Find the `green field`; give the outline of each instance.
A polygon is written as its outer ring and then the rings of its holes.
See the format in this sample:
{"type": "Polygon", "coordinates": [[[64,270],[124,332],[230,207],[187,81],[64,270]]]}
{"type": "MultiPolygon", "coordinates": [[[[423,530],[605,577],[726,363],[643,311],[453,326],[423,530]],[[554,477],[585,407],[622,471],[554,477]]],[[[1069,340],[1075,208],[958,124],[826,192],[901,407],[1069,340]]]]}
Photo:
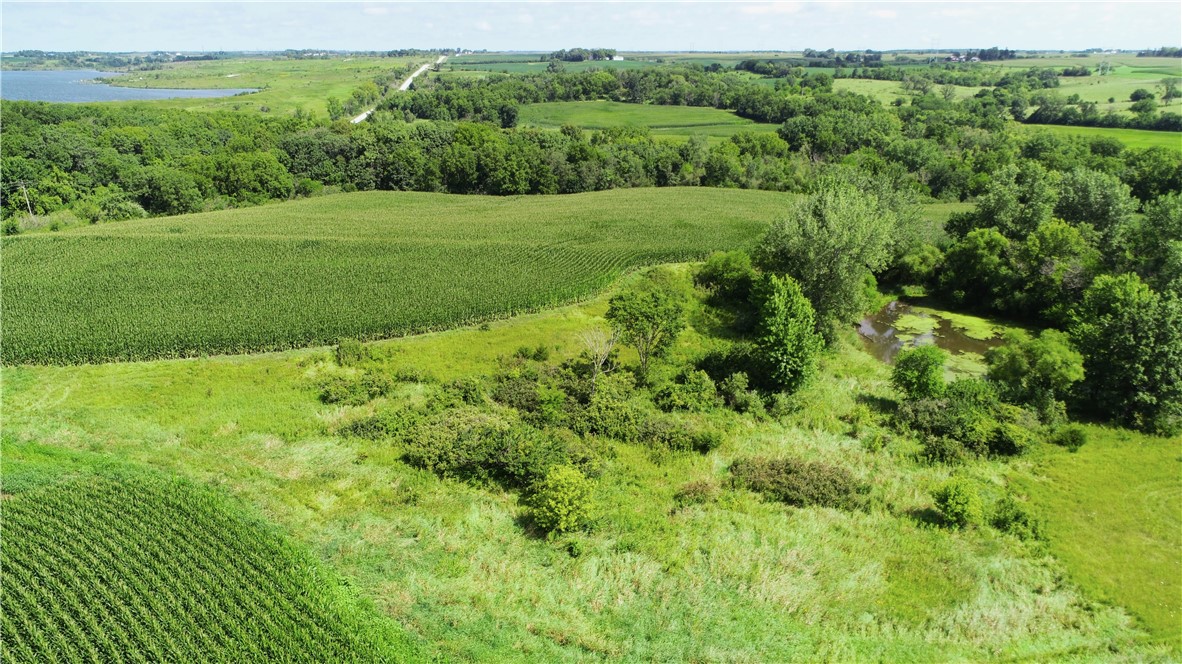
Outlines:
{"type": "Polygon", "coordinates": [[[602,129],[616,127],[649,127],[654,136],[683,139],[696,135],[719,138],[725,138],[744,131],[775,133],[779,125],[756,123],[727,111],[705,107],[648,105],[605,101],[585,101],[581,102],[555,102],[525,105],[520,108],[519,125],[547,128],[558,128],[565,124],[570,124],[586,129],[602,129]]]}
{"type": "Polygon", "coordinates": [[[218,490],[128,467],[105,457],[24,443],[4,446],[4,536],[0,554],[4,575],[1,656],[5,662],[88,661],[349,661],[406,660],[417,651],[395,623],[383,617],[307,553],[218,490]]]}
{"type": "Polygon", "coordinates": [[[1016,124],[1020,131],[1025,132],[1047,131],[1059,136],[1076,136],[1088,138],[1099,137],[1106,137],[1118,139],[1128,148],[1140,148],[1161,147],[1169,149],[1182,151],[1182,133],[1118,128],[1066,126],[1058,125],[1034,125],[1016,124]]]}
{"type": "MultiPolygon", "coordinates": [[[[486,60],[479,62],[466,62],[461,58],[454,61],[449,59],[442,70],[500,72],[514,74],[544,73],[550,65],[550,61],[539,61],[535,55],[532,60],[525,60],[517,59],[504,61],[490,62],[486,60]]],[[[635,69],[651,67],[652,63],[634,60],[610,61],[588,61],[563,62],[559,63],[563,70],[572,72],[585,71],[591,69],[635,69]]]]}
{"type": "Polygon", "coordinates": [[[385,192],[346,194],[238,210],[85,227],[3,240],[4,362],[78,362],[265,350],[330,342],[342,336],[369,338],[417,332],[571,302],[604,288],[626,270],[640,265],[702,256],[713,250],[748,246],[791,199],[773,192],[689,188],[621,190],[565,196],[509,198],[385,192]]]}
{"type": "Polygon", "coordinates": [[[118,78],[119,84],[131,87],[164,88],[258,88],[259,92],[242,96],[202,99],[177,99],[146,102],[121,102],[189,110],[226,110],[259,111],[266,107],[272,113],[287,113],[300,108],[323,116],[327,114],[326,100],[331,96],[345,101],[358,86],[380,75],[429,62],[434,58],[385,58],[360,56],[326,59],[240,58],[167,64],[160,71],[138,71],[118,78]]]}
{"type": "Polygon", "coordinates": [[[1074,454],[1058,449],[1046,449],[1034,474],[1022,478],[1022,486],[1028,491],[1034,504],[1047,516],[1052,553],[1062,561],[1074,578],[1091,596],[1129,608],[1156,638],[1182,651],[1182,506],[1182,439],[1153,438],[1118,429],[1089,427],[1090,442],[1074,454]]]}
{"type": "MultiPolygon", "coordinates": [[[[900,97],[907,98],[912,94],[903,90],[900,83],[895,81],[883,81],[867,79],[853,79],[846,78],[834,80],[834,90],[845,90],[869,96],[885,104],[890,104],[900,97]]],[[[977,87],[955,86],[956,92],[956,99],[960,100],[974,96],[983,88],[977,87]]],[[[940,94],[940,86],[935,86],[935,93],[940,94]]]]}
{"type": "MultiPolygon", "coordinates": [[[[4,367],[6,440],[12,448],[41,439],[60,449],[85,449],[203,483],[214,482],[270,518],[425,646],[428,656],[448,661],[864,661],[1169,659],[1169,652],[1141,643],[1144,637],[1121,607],[1092,602],[1042,551],[988,528],[953,531],[926,522],[930,488],[954,471],[917,460],[914,442],[899,436],[874,452],[846,424],[862,398],[889,398],[888,369],[848,342],[823,361],[820,378],[799,397],[808,407],[780,419],[760,421],[724,410],[710,416],[727,434],[713,453],[653,457],[643,446],[609,442],[594,497],[599,507],[595,530],[552,543],[522,531],[522,506],[515,492],[439,478],[403,463],[399,444],[345,436],[342,427],[383,407],[418,404],[457,378],[492,373],[521,345],[546,344],[555,362],[580,353],[579,332],[603,323],[606,299],[471,328],[375,343],[383,369],[421,377],[400,383],[394,394],[364,406],[325,405],[316,398],[318,378],[340,370],[324,350],[310,349],[273,354],[66,367],[4,367]],[[865,510],[787,507],[726,486],[727,468],[736,457],[755,454],[790,454],[844,465],[870,486],[865,510]],[[686,481],[710,480],[725,488],[717,502],[678,508],[673,495],[686,481]]],[[[709,343],[709,319],[697,310],[670,362],[683,362],[709,343]]],[[[1008,464],[985,460],[955,471],[995,488],[1002,486],[1008,464]]]]}

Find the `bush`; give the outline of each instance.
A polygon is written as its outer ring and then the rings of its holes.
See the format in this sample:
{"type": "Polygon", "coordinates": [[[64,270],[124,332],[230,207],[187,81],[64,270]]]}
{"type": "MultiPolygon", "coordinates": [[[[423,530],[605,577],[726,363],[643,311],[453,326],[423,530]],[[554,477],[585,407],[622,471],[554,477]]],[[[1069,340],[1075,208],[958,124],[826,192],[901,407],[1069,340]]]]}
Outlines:
{"type": "Polygon", "coordinates": [[[726,405],[737,412],[749,414],[761,419],[765,414],[765,406],[759,394],[753,390],[748,389],[748,375],[744,372],[738,372],[731,375],[719,384],[719,390],[726,405]]]}
{"type": "Polygon", "coordinates": [[[952,478],[936,489],[933,493],[936,509],[948,525],[958,528],[980,524],[984,518],[984,509],[982,500],[975,484],[965,478],[952,478]]]}
{"type": "Polygon", "coordinates": [[[1067,425],[1058,428],[1050,437],[1050,442],[1056,445],[1066,448],[1068,451],[1073,453],[1077,451],[1087,442],[1087,432],[1082,426],[1076,425],[1067,425]]]}
{"type": "Polygon", "coordinates": [[[697,412],[707,411],[715,407],[718,402],[718,397],[716,387],[713,381],[706,372],[699,370],[692,370],[683,373],[679,378],[678,382],[667,384],[658,391],[654,398],[656,405],[665,411],[682,410],[697,412]]]}
{"type": "Polygon", "coordinates": [[[943,393],[945,386],[943,374],[946,352],[933,345],[926,345],[902,351],[896,358],[891,377],[892,384],[911,399],[926,399],[938,397],[943,393]]]}
{"type": "Polygon", "coordinates": [[[1007,494],[995,506],[993,516],[991,520],[993,526],[999,530],[1016,536],[1024,540],[1034,540],[1043,538],[1043,526],[1040,520],[1035,517],[1026,506],[1012,496],[1007,494]]]}
{"type": "Polygon", "coordinates": [[[339,341],[335,350],[335,358],[338,365],[344,367],[348,367],[355,366],[366,360],[370,359],[369,349],[358,340],[350,338],[344,338],[339,341]]]}
{"type": "Polygon", "coordinates": [[[708,428],[699,428],[683,420],[664,416],[646,418],[639,428],[638,437],[641,441],[654,446],[677,452],[695,451],[701,453],[706,453],[720,446],[722,442],[722,434],[708,428]]]}
{"type": "Polygon", "coordinates": [[[328,378],[323,384],[320,395],[321,401],[327,404],[360,405],[380,396],[387,395],[393,386],[393,380],[385,374],[374,372],[365,372],[357,376],[347,376],[335,375],[328,378]]]}
{"type": "Polygon", "coordinates": [[[15,217],[8,217],[3,222],[3,236],[11,236],[19,234],[21,230],[19,222],[15,217]]]}
{"type": "Polygon", "coordinates": [[[533,486],[527,502],[533,522],[551,537],[576,530],[586,526],[590,519],[592,484],[577,468],[569,466],[556,466],[549,471],[544,478],[533,486]]]}
{"type": "Polygon", "coordinates": [[[350,422],[342,427],[340,431],[343,435],[356,437],[368,440],[380,440],[396,437],[410,430],[421,419],[421,415],[416,411],[397,408],[382,408],[373,414],[350,422]]]}
{"type": "Polygon", "coordinates": [[[715,301],[722,304],[743,304],[747,302],[755,275],[750,256],[743,251],[733,251],[729,252],[716,252],[710,255],[694,276],[694,280],[697,285],[712,291],[715,301]]]}
{"type": "Polygon", "coordinates": [[[820,462],[808,462],[790,458],[771,459],[755,457],[736,460],[730,468],[735,485],[744,487],[790,505],[804,507],[813,505],[849,509],[857,506],[860,488],[851,474],[843,468],[820,462]]]}
{"type": "Polygon", "coordinates": [[[699,480],[683,484],[674,495],[674,501],[677,507],[682,508],[690,505],[711,503],[717,500],[721,492],[720,486],[712,480],[699,480]]]}

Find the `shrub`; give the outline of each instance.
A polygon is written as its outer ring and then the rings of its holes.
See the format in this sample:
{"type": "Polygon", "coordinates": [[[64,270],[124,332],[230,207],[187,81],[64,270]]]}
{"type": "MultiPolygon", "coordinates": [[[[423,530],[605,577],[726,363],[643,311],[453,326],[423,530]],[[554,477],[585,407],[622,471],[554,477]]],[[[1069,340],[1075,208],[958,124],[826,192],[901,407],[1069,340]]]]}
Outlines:
{"type": "Polygon", "coordinates": [[[933,345],[926,345],[902,351],[896,358],[891,377],[892,384],[911,399],[926,399],[938,397],[943,393],[945,386],[943,375],[946,352],[933,345]]]}
{"type": "Polygon", "coordinates": [[[3,235],[8,236],[17,235],[22,231],[18,220],[14,217],[9,217],[3,221],[3,235]]]}
{"type": "Polygon", "coordinates": [[[732,476],[736,484],[788,504],[801,507],[814,505],[850,509],[857,505],[860,488],[851,474],[843,468],[820,462],[808,462],[790,458],[771,459],[756,457],[736,460],[731,467],[732,476]]]}
{"type": "Polygon", "coordinates": [[[684,410],[699,412],[709,410],[717,405],[718,399],[716,387],[713,381],[706,372],[699,370],[692,370],[683,373],[679,378],[678,382],[667,384],[658,391],[654,398],[656,405],[665,411],[684,410]]]}
{"type": "Polygon", "coordinates": [[[1026,506],[1011,495],[1006,494],[995,506],[993,516],[991,520],[993,526],[999,530],[1016,536],[1024,540],[1042,539],[1043,535],[1043,526],[1041,522],[1026,506]]]}
{"type": "Polygon", "coordinates": [[[1068,451],[1073,453],[1077,451],[1087,442],[1087,431],[1081,426],[1072,424],[1060,427],[1050,436],[1050,442],[1056,445],[1066,448],[1068,451]]]}
{"type": "Polygon", "coordinates": [[[383,373],[373,372],[365,372],[357,376],[332,375],[323,384],[320,395],[321,401],[327,404],[360,405],[380,396],[387,395],[394,385],[391,378],[383,373]]]}
{"type": "Polygon", "coordinates": [[[719,390],[726,405],[739,413],[751,414],[761,419],[765,414],[765,406],[758,393],[753,390],[748,389],[748,375],[744,372],[738,372],[731,375],[719,384],[719,390]]]}
{"type": "Polygon", "coordinates": [[[722,442],[722,435],[716,431],[708,428],[699,428],[683,420],[664,416],[646,418],[639,428],[638,437],[640,441],[672,451],[684,452],[691,451],[706,453],[720,446],[722,442]]]}
{"type": "Polygon", "coordinates": [[[957,528],[971,526],[981,523],[984,518],[984,507],[976,485],[967,479],[954,477],[937,488],[933,493],[936,509],[947,524],[957,528]]]}
{"type": "Polygon", "coordinates": [[[339,341],[335,350],[335,358],[338,365],[344,367],[348,367],[355,366],[366,360],[370,359],[369,349],[356,339],[348,338],[344,338],[339,341]]]}
{"type": "Polygon", "coordinates": [[[534,485],[527,502],[533,522],[551,537],[579,529],[587,525],[590,517],[592,484],[578,469],[570,466],[556,466],[547,473],[544,478],[534,485]]]}
{"type": "Polygon", "coordinates": [[[382,408],[373,414],[353,421],[343,426],[340,431],[343,435],[356,437],[368,440],[380,440],[395,437],[410,430],[422,417],[417,411],[398,408],[382,408]]]}
{"type": "Polygon", "coordinates": [[[674,495],[674,502],[679,508],[697,504],[705,504],[715,502],[719,497],[721,490],[717,483],[711,480],[697,480],[682,485],[674,495]]]}
{"type": "Polygon", "coordinates": [[[404,458],[411,465],[429,470],[444,477],[479,480],[490,480],[495,474],[497,442],[511,427],[510,423],[500,417],[469,407],[450,408],[419,423],[408,438],[404,458]]]}
{"type": "Polygon", "coordinates": [[[755,275],[750,256],[743,251],[733,251],[729,252],[716,252],[710,255],[694,276],[695,284],[712,291],[716,301],[729,304],[743,304],[747,302],[755,275]]]}

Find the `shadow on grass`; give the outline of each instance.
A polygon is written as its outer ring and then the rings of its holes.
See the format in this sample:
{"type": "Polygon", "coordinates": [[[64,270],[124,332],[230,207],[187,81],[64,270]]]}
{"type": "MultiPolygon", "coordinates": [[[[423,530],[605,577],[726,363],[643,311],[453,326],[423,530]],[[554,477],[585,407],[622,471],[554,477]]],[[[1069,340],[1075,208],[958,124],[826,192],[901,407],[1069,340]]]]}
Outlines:
{"type": "Polygon", "coordinates": [[[915,508],[905,511],[903,515],[918,526],[926,528],[939,528],[944,526],[944,521],[941,515],[935,510],[929,507],[915,508]]]}

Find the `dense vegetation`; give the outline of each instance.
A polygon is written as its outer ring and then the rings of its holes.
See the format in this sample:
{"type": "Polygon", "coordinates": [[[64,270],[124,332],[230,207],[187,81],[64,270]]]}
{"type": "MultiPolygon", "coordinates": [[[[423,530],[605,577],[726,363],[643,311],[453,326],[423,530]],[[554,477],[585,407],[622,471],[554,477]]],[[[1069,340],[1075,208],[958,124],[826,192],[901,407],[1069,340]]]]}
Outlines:
{"type": "Polygon", "coordinates": [[[215,490],[106,461],[101,456],[72,454],[35,445],[5,446],[4,535],[0,558],[4,571],[1,655],[6,662],[192,660],[212,662],[322,660],[360,662],[403,659],[417,653],[400,629],[359,602],[347,586],[273,529],[215,490]]]}

